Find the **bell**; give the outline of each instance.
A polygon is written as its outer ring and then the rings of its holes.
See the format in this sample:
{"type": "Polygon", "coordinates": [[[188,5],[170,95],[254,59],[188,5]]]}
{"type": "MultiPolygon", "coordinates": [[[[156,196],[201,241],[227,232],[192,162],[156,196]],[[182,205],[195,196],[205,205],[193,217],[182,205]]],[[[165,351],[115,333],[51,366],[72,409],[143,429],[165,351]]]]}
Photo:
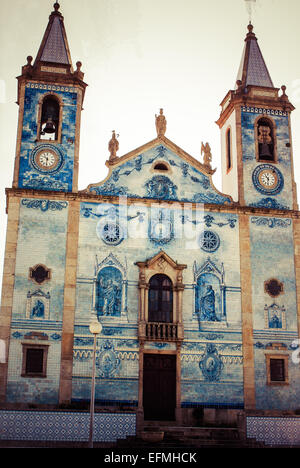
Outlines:
{"type": "Polygon", "coordinates": [[[273,159],[273,156],[270,150],[269,144],[263,143],[261,145],[260,153],[260,157],[261,159],[265,159],[270,160],[268,159],[273,159]]]}
{"type": "Polygon", "coordinates": [[[50,118],[48,118],[48,119],[45,126],[43,130],[43,133],[47,133],[50,134],[55,133],[55,126],[53,120],[50,118]]]}

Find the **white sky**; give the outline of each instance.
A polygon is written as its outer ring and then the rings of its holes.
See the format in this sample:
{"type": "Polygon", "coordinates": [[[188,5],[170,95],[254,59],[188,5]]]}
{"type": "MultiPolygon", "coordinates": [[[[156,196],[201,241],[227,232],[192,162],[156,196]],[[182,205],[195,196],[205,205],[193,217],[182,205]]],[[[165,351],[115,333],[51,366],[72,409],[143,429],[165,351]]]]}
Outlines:
{"type": "MultiPolygon", "coordinates": [[[[82,117],[79,172],[79,189],[85,188],[88,184],[100,181],[108,174],[105,162],[108,156],[107,146],[113,129],[119,134],[120,156],[155,138],[155,115],[162,106],[167,119],[166,136],[183,149],[200,160],[201,141],[211,143],[214,167],[218,167],[214,179],[215,186],[221,191],[220,170],[220,142],[219,127],[215,124],[220,112],[219,104],[229,89],[233,89],[241,57],[249,19],[245,0],[60,0],[60,10],[63,14],[74,68],[77,61],[81,61],[85,79],[88,84],[82,117]]],[[[36,56],[55,0],[0,0],[0,242],[0,276],[2,269],[6,224],[4,187],[11,187],[15,152],[18,107],[15,103],[17,94],[17,82],[14,78],[19,75],[28,55],[36,56]]],[[[296,109],[292,114],[293,145],[296,183],[300,186],[300,112],[297,108],[300,102],[300,62],[299,57],[300,35],[299,28],[300,0],[256,0],[252,16],[254,30],[275,87],[287,86],[286,92],[296,109]]]]}

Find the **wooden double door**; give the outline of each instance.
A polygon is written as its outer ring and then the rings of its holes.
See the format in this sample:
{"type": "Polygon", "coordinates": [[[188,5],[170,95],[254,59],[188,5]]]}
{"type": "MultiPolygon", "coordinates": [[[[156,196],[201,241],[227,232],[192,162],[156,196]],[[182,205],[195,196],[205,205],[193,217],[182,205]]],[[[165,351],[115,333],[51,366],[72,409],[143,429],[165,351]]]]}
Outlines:
{"type": "Polygon", "coordinates": [[[146,420],[175,420],[176,395],[176,355],[158,354],[144,354],[143,383],[143,396],[144,418],[146,420]]]}

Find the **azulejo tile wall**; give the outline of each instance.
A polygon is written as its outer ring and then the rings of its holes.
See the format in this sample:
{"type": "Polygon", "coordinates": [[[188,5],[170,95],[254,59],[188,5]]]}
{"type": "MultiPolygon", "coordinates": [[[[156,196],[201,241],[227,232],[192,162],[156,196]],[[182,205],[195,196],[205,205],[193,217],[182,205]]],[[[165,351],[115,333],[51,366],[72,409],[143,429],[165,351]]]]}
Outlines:
{"type": "Polygon", "coordinates": [[[32,402],[53,404],[58,402],[60,366],[62,317],[63,310],[66,240],[68,209],[68,203],[54,200],[22,198],[20,206],[20,216],[16,262],[11,331],[8,372],[7,397],[8,402],[32,402]],[[44,334],[42,344],[48,344],[47,378],[35,378],[21,377],[22,371],[22,345],[28,343],[38,344],[38,336],[30,337],[30,332],[36,332],[44,334]],[[29,269],[40,263],[51,271],[51,279],[39,284],[31,279],[29,269]]]}
{"type": "Polygon", "coordinates": [[[291,162],[290,148],[285,145],[290,142],[288,113],[283,111],[253,107],[243,107],[241,108],[242,130],[243,162],[244,192],[246,205],[271,208],[286,209],[292,209],[293,205],[292,193],[291,162]],[[258,117],[266,117],[271,119],[275,122],[276,128],[277,156],[280,169],[273,165],[272,169],[278,171],[283,181],[275,194],[265,195],[258,191],[255,187],[254,173],[262,163],[259,163],[256,159],[255,136],[255,127],[254,123],[258,117]]]}
{"type": "Polygon", "coordinates": [[[217,191],[212,185],[208,176],[185,161],[171,150],[162,145],[159,145],[149,150],[148,150],[131,160],[129,160],[112,170],[110,177],[104,182],[92,184],[88,187],[89,192],[101,195],[125,195],[129,197],[140,198],[146,198],[164,200],[172,200],[189,201],[199,203],[208,203],[221,204],[230,203],[231,198],[217,191]],[[163,162],[167,164],[169,169],[165,174],[155,172],[152,169],[156,162],[163,162]]]}
{"type": "Polygon", "coordinates": [[[247,417],[246,427],[247,425],[247,437],[252,438],[270,445],[300,446],[300,418],[294,417],[262,417],[256,416],[254,417],[247,417]]]}
{"type": "Polygon", "coordinates": [[[72,191],[72,184],[74,163],[75,129],[77,105],[77,93],[76,88],[33,83],[27,83],[25,91],[24,119],[20,155],[19,178],[19,187],[44,190],[65,191],[72,191]],[[62,138],[61,142],[52,142],[48,140],[38,140],[38,104],[43,97],[52,92],[61,98],[63,108],[62,121],[62,138]],[[41,173],[34,164],[33,157],[34,151],[46,145],[47,148],[53,149],[59,155],[61,162],[58,170],[50,174],[41,173]]]}
{"type": "Polygon", "coordinates": [[[298,338],[296,288],[294,270],[293,228],[291,219],[280,217],[250,217],[251,262],[252,270],[252,297],[255,363],[256,405],[257,409],[283,409],[298,408],[297,388],[300,375],[299,366],[292,362],[292,354],[294,347],[294,340],[298,338]],[[287,371],[289,384],[285,386],[267,384],[267,356],[272,353],[272,346],[277,354],[288,355],[288,367],[287,371]],[[275,293],[273,297],[266,291],[265,283],[272,278],[280,282],[282,289],[279,294],[275,293]]]}
{"type": "MultiPolygon", "coordinates": [[[[185,338],[181,354],[182,406],[207,404],[239,407],[243,405],[243,387],[239,263],[238,217],[233,214],[210,213],[202,211],[200,205],[198,212],[188,209],[184,211],[178,206],[148,206],[142,203],[124,207],[107,203],[85,203],[81,203],[79,237],[73,378],[73,398],[86,398],[89,394],[89,377],[91,373],[91,353],[92,341],[86,325],[94,312],[105,327],[98,341],[99,349],[96,360],[96,398],[100,401],[137,403],[138,393],[138,362],[139,346],[137,338],[138,314],[138,268],[135,263],[153,257],[161,248],[180,263],[188,263],[184,275],[183,317],[185,338]],[[110,365],[104,368],[104,361],[108,356],[110,365]],[[101,281],[101,297],[99,297],[97,286],[101,281]],[[106,271],[110,272],[109,278],[104,275],[106,271]],[[213,294],[213,306],[209,306],[213,294]]],[[[152,343],[153,349],[168,349],[168,343],[152,343]]]]}
{"type": "MultiPolygon", "coordinates": [[[[37,411],[0,411],[0,440],[24,440],[66,441],[87,441],[89,437],[89,413],[81,412],[69,412],[61,411],[57,412],[37,411]]],[[[93,440],[96,442],[113,442],[136,434],[136,418],[135,414],[125,413],[95,413],[94,418],[94,429],[93,440]]]]}

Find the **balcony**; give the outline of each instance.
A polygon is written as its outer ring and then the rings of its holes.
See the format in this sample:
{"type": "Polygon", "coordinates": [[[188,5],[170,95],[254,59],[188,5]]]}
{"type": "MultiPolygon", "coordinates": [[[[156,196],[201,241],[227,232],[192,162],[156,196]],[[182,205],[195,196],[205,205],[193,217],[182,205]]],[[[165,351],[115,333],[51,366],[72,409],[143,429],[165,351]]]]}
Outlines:
{"type": "Polygon", "coordinates": [[[178,330],[178,324],[170,323],[149,322],[145,324],[145,336],[146,340],[150,340],[171,341],[179,341],[178,330]]]}

